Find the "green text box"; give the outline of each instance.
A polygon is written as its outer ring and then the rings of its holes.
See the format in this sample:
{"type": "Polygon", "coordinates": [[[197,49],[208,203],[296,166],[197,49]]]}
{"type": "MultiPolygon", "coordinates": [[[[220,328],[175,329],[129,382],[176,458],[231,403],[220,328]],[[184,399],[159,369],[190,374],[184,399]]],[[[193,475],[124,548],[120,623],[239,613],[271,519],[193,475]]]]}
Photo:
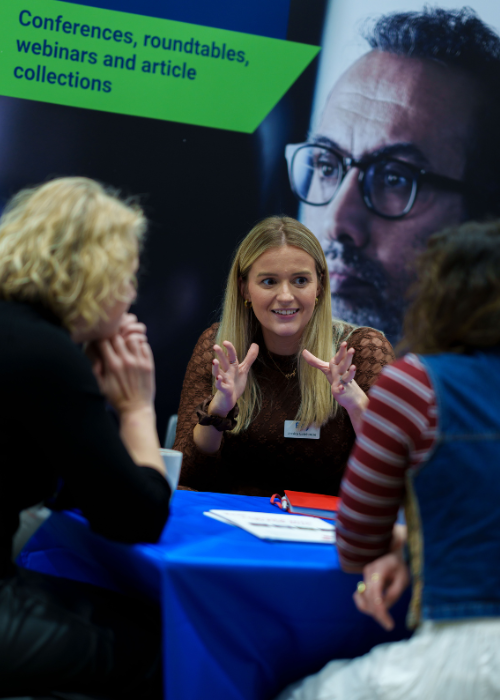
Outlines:
{"type": "Polygon", "coordinates": [[[318,47],[237,32],[95,8],[53,0],[4,0],[0,5],[0,94],[13,97],[252,133],[317,54],[318,47]]]}

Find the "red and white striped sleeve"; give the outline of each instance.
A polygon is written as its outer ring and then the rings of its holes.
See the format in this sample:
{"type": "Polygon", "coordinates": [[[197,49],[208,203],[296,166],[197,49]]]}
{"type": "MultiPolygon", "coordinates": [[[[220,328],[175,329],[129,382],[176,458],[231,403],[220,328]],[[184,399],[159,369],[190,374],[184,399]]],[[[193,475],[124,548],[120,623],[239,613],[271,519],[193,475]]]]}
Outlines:
{"type": "Polygon", "coordinates": [[[370,391],[369,404],[343,479],[340,494],[342,501],[337,520],[337,544],[342,567],[346,570],[359,570],[365,565],[387,552],[391,541],[392,529],[405,493],[405,471],[427,459],[435,441],[437,417],[435,394],[427,372],[417,356],[410,354],[383,369],[377,382],[370,391]]]}

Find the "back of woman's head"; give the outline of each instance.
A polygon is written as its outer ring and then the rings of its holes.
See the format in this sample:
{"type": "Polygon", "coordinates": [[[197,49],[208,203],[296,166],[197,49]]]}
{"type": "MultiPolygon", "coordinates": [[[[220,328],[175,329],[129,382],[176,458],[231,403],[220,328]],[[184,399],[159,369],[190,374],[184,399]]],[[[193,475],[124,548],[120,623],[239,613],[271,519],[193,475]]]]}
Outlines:
{"type": "Polygon", "coordinates": [[[103,303],[121,299],[123,288],[133,271],[141,240],[147,227],[142,211],[137,207],[126,204],[93,180],[81,177],[67,177],[53,180],[33,188],[22,190],[9,202],[0,221],[0,298],[42,303],[57,315],[70,330],[78,317],[91,326],[105,316],[103,303]]]}
{"type": "Polygon", "coordinates": [[[500,345],[500,221],[483,223],[469,222],[456,227],[449,228],[431,237],[427,249],[418,260],[418,280],[413,290],[414,300],[405,318],[403,345],[405,349],[420,353],[463,352],[500,345]]]}

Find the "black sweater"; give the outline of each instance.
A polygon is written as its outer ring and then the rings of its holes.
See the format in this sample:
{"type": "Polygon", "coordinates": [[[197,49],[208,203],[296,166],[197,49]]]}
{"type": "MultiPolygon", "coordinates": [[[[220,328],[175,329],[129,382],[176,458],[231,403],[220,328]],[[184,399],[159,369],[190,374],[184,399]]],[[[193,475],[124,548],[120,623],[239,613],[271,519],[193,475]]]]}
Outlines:
{"type": "Polygon", "coordinates": [[[56,317],[41,306],[0,300],[0,577],[12,573],[11,554],[12,538],[18,526],[20,510],[56,495],[55,507],[73,506],[80,509],[96,532],[123,542],[156,541],[160,535],[168,514],[170,486],[157,471],[149,467],[136,467],[120,438],[118,428],[108,412],[87,358],[71,339],[56,317]]]}

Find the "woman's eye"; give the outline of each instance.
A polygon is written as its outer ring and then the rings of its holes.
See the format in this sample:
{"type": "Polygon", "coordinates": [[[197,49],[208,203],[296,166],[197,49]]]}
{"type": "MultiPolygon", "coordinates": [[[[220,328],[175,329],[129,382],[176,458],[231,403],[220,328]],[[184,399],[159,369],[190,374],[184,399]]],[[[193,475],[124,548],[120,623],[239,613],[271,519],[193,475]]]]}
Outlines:
{"type": "Polygon", "coordinates": [[[265,278],[267,279],[263,279],[261,283],[262,283],[263,286],[270,286],[274,285],[275,282],[274,279],[270,278],[265,278]]]}
{"type": "Polygon", "coordinates": [[[295,283],[300,286],[303,286],[309,282],[308,278],[304,277],[298,277],[295,279],[295,283]]]}

